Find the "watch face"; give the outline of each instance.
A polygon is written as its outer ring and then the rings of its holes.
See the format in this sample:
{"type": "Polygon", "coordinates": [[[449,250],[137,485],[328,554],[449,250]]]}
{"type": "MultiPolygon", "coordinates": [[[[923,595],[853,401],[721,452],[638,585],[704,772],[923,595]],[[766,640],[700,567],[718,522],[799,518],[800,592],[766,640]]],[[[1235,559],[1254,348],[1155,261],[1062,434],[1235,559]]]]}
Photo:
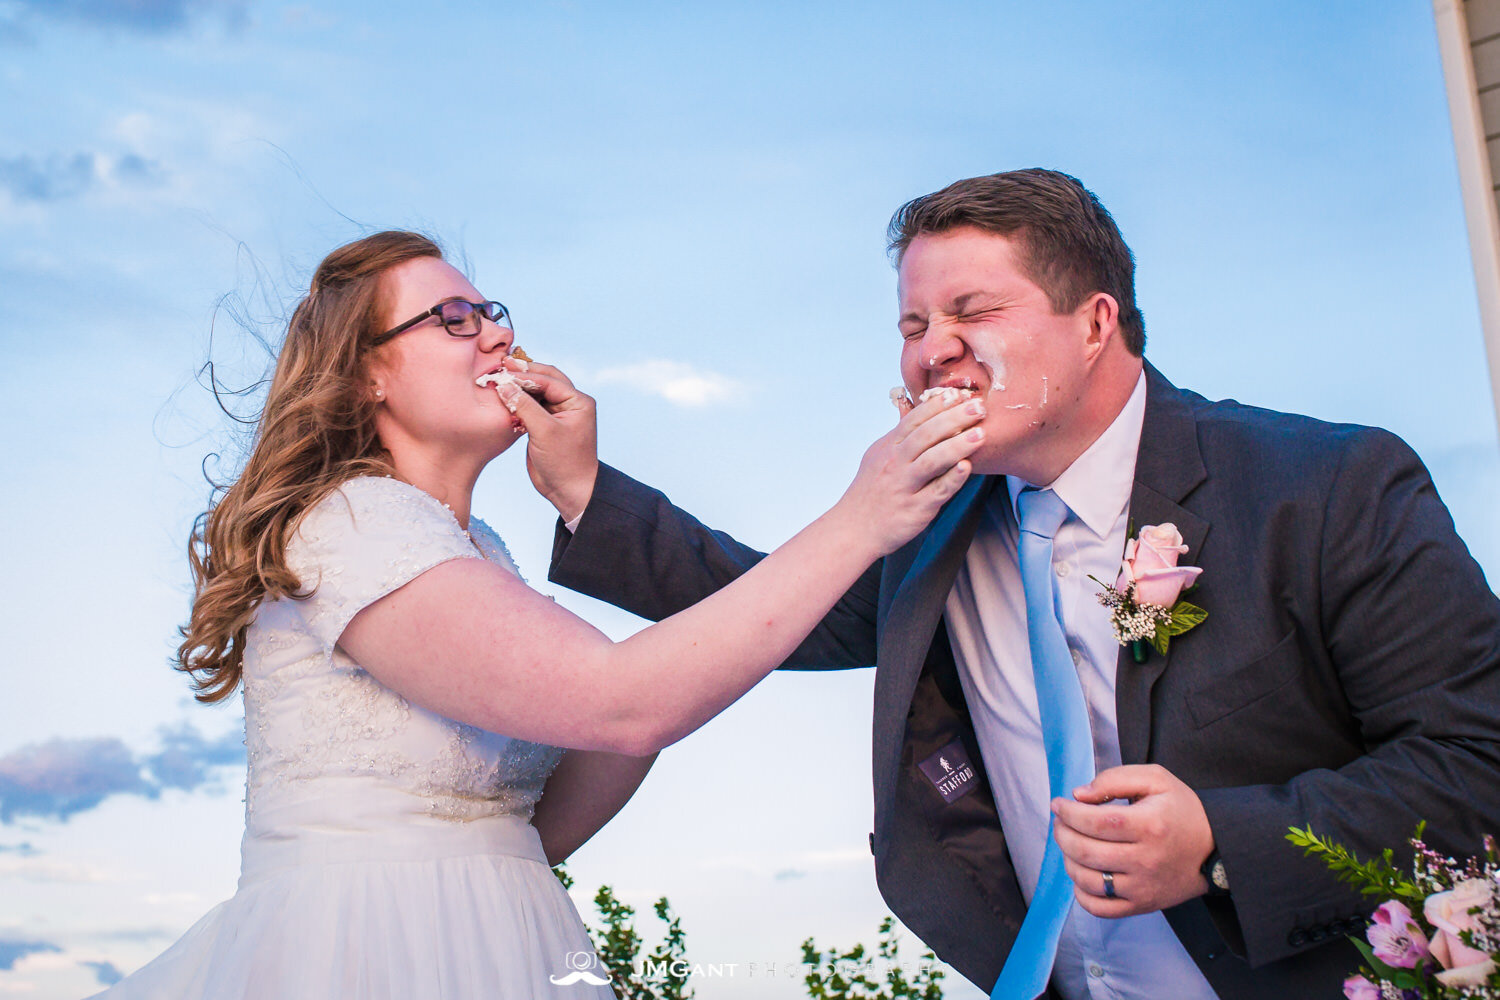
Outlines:
{"type": "Polygon", "coordinates": [[[1222,860],[1218,860],[1214,862],[1211,871],[1211,880],[1213,885],[1221,890],[1228,891],[1229,887],[1226,868],[1222,860]]]}

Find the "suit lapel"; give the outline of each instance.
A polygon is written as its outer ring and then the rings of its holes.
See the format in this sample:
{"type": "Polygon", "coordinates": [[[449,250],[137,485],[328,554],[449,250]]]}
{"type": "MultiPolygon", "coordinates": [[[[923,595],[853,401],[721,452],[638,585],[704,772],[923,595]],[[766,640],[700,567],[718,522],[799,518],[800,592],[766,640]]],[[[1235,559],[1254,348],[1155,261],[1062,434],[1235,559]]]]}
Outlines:
{"type": "Polygon", "coordinates": [[[990,493],[1004,476],[975,476],[948,502],[928,529],[904,549],[887,559],[886,572],[899,581],[884,619],[878,659],[881,668],[876,679],[876,743],[899,755],[906,715],[946,600],[968,548],[974,536],[990,493]],[[903,556],[911,560],[903,569],[903,556]]]}
{"type": "MultiPolygon", "coordinates": [[[[1145,525],[1175,523],[1189,549],[1181,564],[1197,565],[1210,524],[1203,518],[1179,505],[1207,476],[1198,442],[1196,421],[1187,397],[1148,363],[1146,408],[1130,504],[1130,525],[1136,533],[1145,525]]],[[[1146,763],[1152,726],[1151,695],[1155,683],[1170,664],[1171,646],[1165,656],[1152,651],[1144,664],[1136,663],[1128,647],[1122,647],[1118,660],[1116,687],[1117,726],[1123,764],[1146,763]]]]}

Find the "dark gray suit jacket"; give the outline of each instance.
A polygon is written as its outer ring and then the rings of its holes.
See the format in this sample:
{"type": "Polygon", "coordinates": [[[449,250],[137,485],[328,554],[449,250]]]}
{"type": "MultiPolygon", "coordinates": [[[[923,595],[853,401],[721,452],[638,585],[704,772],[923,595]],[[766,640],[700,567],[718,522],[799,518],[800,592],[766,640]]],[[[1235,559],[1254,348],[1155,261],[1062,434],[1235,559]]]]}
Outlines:
{"type": "MultiPolygon", "coordinates": [[[[1387,432],[1204,399],[1176,388],[1148,364],[1147,405],[1129,512],[1135,526],[1174,522],[1191,548],[1186,561],[1205,568],[1192,600],[1209,611],[1207,621],[1140,665],[1123,651],[1117,666],[1117,710],[1123,762],[1161,764],[1200,794],[1232,884],[1229,899],[1198,898],[1166,911],[1171,925],[1222,999],[1333,996],[1360,959],[1343,935],[1360,932],[1376,900],[1358,896],[1283,839],[1288,827],[1309,825],[1366,856],[1403,845],[1420,819],[1430,820],[1429,841],[1452,854],[1475,854],[1484,831],[1500,831],[1500,609],[1415,453],[1387,432]]],[[[942,610],[991,489],[1004,489],[1001,477],[974,477],[913,542],[869,569],[785,665],[793,669],[877,665],[873,735],[875,830],[871,838],[879,887],[895,914],[942,958],[984,989],[992,987],[1025,910],[986,778],[945,629],[942,610]],[[980,775],[950,804],[916,765],[957,740],[980,775]]],[[[705,527],[656,492],[606,467],[575,535],[558,530],[550,579],[652,619],[668,616],[726,585],[761,554],[705,527]]]]}

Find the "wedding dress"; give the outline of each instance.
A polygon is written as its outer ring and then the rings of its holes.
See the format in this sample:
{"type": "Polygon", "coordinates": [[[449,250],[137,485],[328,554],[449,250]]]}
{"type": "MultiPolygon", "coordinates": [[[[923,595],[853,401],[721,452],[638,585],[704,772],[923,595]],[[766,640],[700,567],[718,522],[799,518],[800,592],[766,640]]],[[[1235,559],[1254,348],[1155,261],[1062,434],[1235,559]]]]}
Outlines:
{"type": "Polygon", "coordinates": [[[335,644],[356,612],[445,560],[482,557],[517,572],[499,536],[476,518],[466,534],[446,506],[415,487],[391,478],[361,477],[348,481],[308,512],[288,545],[287,562],[313,596],[262,603],[247,633],[243,678],[248,766],[241,876],[236,894],[207,914],[165,953],[97,997],[119,1000],[162,997],[237,1000],[466,1000],[470,998],[611,998],[581,919],[547,863],[529,818],[561,750],[484,732],[428,711],[384,687],[335,644]]]}

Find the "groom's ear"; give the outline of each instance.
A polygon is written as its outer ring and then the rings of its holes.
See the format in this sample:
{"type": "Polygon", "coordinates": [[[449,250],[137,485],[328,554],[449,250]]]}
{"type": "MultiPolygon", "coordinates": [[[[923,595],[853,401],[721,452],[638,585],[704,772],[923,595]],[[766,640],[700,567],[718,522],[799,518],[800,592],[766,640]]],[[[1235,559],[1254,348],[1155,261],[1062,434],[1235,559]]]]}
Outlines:
{"type": "Polygon", "coordinates": [[[1080,307],[1078,313],[1082,322],[1086,324],[1084,348],[1087,360],[1092,361],[1114,340],[1119,336],[1119,307],[1117,302],[1109,293],[1097,292],[1090,296],[1080,307]]]}

